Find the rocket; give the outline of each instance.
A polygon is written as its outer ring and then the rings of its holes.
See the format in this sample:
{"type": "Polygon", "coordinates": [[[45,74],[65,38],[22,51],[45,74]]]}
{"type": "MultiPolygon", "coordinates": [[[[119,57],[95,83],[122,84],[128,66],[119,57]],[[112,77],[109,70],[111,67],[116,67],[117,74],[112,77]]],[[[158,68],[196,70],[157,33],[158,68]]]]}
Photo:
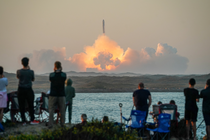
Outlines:
{"type": "Polygon", "coordinates": [[[103,30],[103,34],[105,34],[105,21],[103,19],[102,24],[103,30]]]}

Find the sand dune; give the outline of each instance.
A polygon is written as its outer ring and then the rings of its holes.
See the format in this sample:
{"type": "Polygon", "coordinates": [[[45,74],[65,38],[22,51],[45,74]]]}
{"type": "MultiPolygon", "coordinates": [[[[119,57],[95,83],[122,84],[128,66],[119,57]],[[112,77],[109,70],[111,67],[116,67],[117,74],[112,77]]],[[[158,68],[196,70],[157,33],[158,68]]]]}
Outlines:
{"type": "MultiPolygon", "coordinates": [[[[83,93],[106,92],[133,92],[137,87],[139,82],[143,82],[145,83],[145,87],[151,91],[164,91],[168,92],[181,91],[186,87],[188,87],[188,82],[190,78],[195,78],[197,83],[195,87],[200,90],[204,88],[207,79],[210,79],[210,74],[202,75],[141,75],[129,73],[120,74],[88,73],[67,72],[68,78],[71,78],[73,81],[73,85],[75,88],[77,93],[83,93]]],[[[43,91],[45,92],[50,88],[50,84],[48,74],[44,74],[46,75],[36,75],[35,77],[35,81],[33,84],[33,88],[35,92],[35,93],[39,93],[43,91]]],[[[5,75],[8,79],[9,83],[8,88],[8,92],[12,91],[17,90],[18,83],[18,79],[17,79],[15,74],[13,73],[6,73],[5,71],[5,75]]]]}

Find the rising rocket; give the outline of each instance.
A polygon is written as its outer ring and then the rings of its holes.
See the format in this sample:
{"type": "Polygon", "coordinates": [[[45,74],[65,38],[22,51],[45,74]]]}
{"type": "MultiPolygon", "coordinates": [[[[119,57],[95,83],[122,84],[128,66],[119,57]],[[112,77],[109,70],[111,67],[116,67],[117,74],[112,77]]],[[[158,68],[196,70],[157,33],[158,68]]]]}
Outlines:
{"type": "Polygon", "coordinates": [[[103,19],[102,24],[103,30],[103,34],[105,34],[105,21],[103,19]]]}

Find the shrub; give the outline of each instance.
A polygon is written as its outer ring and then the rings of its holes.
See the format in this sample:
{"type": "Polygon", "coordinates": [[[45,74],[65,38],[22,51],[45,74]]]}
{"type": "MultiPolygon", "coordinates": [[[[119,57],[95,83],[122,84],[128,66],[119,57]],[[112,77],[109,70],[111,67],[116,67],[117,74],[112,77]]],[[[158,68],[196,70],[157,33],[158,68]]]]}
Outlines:
{"type": "Polygon", "coordinates": [[[78,124],[71,128],[65,127],[60,127],[54,130],[53,131],[49,129],[44,130],[39,134],[41,135],[35,135],[29,134],[31,135],[23,135],[23,134],[16,136],[10,136],[6,139],[9,140],[65,140],[69,139],[80,140],[136,140],[137,138],[137,133],[138,132],[134,131],[130,134],[130,132],[124,130],[123,126],[116,123],[111,122],[101,123],[100,121],[96,120],[91,120],[93,121],[87,123],[86,125],[78,124]]]}

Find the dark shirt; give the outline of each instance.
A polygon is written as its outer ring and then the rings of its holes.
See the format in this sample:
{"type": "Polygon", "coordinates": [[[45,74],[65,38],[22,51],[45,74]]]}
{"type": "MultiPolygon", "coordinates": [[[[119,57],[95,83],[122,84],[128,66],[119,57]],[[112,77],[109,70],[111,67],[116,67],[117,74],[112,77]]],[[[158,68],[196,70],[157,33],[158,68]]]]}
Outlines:
{"type": "Polygon", "coordinates": [[[137,109],[137,110],[146,111],[148,110],[148,105],[147,100],[150,95],[151,95],[149,91],[144,89],[140,89],[135,91],[134,91],[133,95],[134,99],[134,103],[137,109]]]}
{"type": "Polygon", "coordinates": [[[50,96],[65,96],[65,86],[66,74],[62,72],[52,72],[54,73],[50,73],[49,80],[51,81],[50,96]]]}
{"type": "Polygon", "coordinates": [[[29,69],[19,69],[21,70],[17,70],[17,77],[19,80],[19,85],[18,86],[22,88],[31,88],[32,86],[32,81],[34,81],[34,71],[29,69]]]}
{"type": "Polygon", "coordinates": [[[85,120],[81,122],[81,125],[86,125],[87,123],[87,121],[85,120]]]}
{"type": "Polygon", "coordinates": [[[186,88],[184,89],[185,101],[185,110],[194,111],[196,111],[198,108],[196,103],[196,99],[199,99],[199,93],[197,89],[191,88],[186,88]]]}
{"type": "Polygon", "coordinates": [[[204,98],[203,99],[202,109],[203,113],[210,113],[210,87],[205,88],[207,89],[202,90],[200,94],[200,98],[204,98]]]}

